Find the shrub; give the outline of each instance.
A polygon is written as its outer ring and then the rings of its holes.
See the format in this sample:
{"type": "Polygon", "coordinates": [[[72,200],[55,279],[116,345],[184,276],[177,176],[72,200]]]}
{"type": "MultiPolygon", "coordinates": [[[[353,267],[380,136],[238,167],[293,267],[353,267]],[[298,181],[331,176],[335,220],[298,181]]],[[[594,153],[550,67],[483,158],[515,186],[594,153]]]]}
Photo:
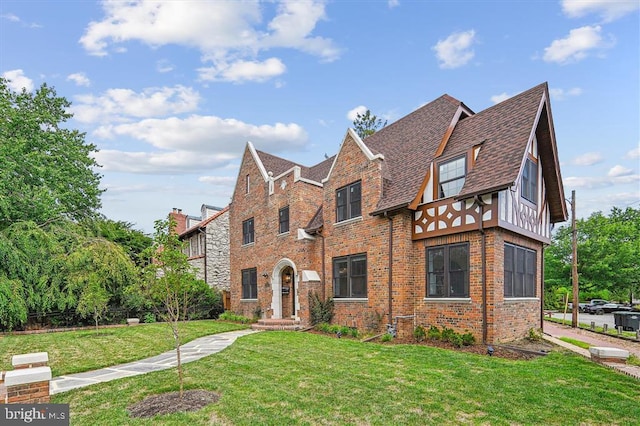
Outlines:
{"type": "Polygon", "coordinates": [[[527,339],[531,341],[536,342],[542,340],[542,330],[535,328],[530,328],[528,334],[527,339]]]}
{"type": "Polygon", "coordinates": [[[475,337],[469,332],[467,332],[461,335],[462,339],[462,344],[465,346],[470,346],[474,344],[475,344],[475,337]]]}
{"type": "Polygon", "coordinates": [[[381,342],[388,342],[392,340],[393,338],[392,334],[386,333],[380,338],[381,342]]]}
{"type": "Polygon", "coordinates": [[[443,337],[442,336],[441,332],[437,326],[431,325],[428,331],[427,332],[427,337],[431,340],[439,340],[443,337]]]}
{"type": "Polygon", "coordinates": [[[252,313],[253,315],[253,320],[256,321],[261,318],[262,314],[262,310],[260,306],[256,306],[253,311],[252,313]]]}
{"type": "Polygon", "coordinates": [[[456,336],[456,332],[452,329],[445,326],[443,326],[441,334],[441,339],[444,341],[451,341],[452,336],[456,336]]]}
{"type": "Polygon", "coordinates": [[[324,301],[320,298],[318,294],[313,292],[309,291],[309,304],[311,325],[314,325],[324,323],[329,323],[332,321],[334,314],[334,303],[333,298],[329,298],[324,301]]]}
{"type": "Polygon", "coordinates": [[[449,335],[448,337],[448,341],[454,346],[459,348],[463,346],[463,339],[462,335],[459,334],[454,332],[454,333],[449,335]]]}
{"type": "Polygon", "coordinates": [[[156,321],[156,317],[154,313],[150,312],[146,312],[143,317],[143,322],[146,323],[155,323],[156,321]]]}
{"type": "Polygon", "coordinates": [[[219,320],[238,323],[245,324],[252,323],[251,319],[248,318],[241,315],[238,315],[230,311],[225,311],[225,312],[221,314],[220,313],[219,320]]]}
{"type": "Polygon", "coordinates": [[[419,325],[414,328],[413,335],[416,341],[419,342],[423,341],[426,337],[427,333],[424,327],[420,325],[419,325]]]}

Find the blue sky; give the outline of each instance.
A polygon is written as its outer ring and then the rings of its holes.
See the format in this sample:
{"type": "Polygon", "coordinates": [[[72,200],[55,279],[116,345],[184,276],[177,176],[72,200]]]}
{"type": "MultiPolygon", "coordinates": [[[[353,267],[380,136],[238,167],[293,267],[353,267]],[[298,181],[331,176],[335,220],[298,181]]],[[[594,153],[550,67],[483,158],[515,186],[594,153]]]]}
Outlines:
{"type": "Polygon", "coordinates": [[[72,103],[73,120],[68,124],[87,133],[86,140],[98,146],[104,192],[102,212],[110,219],[127,221],[145,232],[152,232],[154,220],[164,218],[173,207],[198,216],[202,204],[223,206],[229,203],[244,148],[250,139],[257,148],[309,166],[336,152],[356,112],[368,109],[390,123],[447,92],[477,112],[542,82],[548,82],[566,196],[576,189],[578,217],[585,217],[598,210],[608,213],[612,206],[640,208],[640,2],[596,0],[530,1],[265,1],[59,1],[3,0],[0,4],[0,74],[15,88],[33,90],[45,82],[72,103]]]}

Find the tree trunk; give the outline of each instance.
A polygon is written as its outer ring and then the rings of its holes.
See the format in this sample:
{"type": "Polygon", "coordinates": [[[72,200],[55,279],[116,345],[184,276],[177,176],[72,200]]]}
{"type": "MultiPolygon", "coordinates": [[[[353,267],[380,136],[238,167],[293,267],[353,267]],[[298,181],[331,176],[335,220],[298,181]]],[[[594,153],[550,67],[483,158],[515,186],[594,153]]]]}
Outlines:
{"type": "Polygon", "coordinates": [[[180,339],[179,336],[178,324],[177,321],[172,324],[175,343],[177,362],[177,366],[179,381],[179,396],[181,400],[183,397],[183,371],[181,363],[180,339]]]}

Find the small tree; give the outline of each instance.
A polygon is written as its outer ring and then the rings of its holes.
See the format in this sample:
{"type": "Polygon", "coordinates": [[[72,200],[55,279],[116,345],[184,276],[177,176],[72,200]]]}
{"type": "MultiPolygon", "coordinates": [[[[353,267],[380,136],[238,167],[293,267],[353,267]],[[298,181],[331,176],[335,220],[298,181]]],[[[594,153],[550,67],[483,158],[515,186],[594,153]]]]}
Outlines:
{"type": "Polygon", "coordinates": [[[181,344],[179,322],[187,319],[189,310],[198,281],[189,264],[187,255],[183,251],[184,244],[180,239],[175,231],[176,221],[170,216],[168,220],[159,220],[155,222],[155,231],[153,245],[145,251],[146,257],[149,261],[143,272],[143,279],[141,285],[141,290],[152,303],[158,317],[165,321],[171,328],[176,352],[178,376],[180,391],[180,398],[183,398],[183,372],[180,348],[181,344]]]}
{"type": "Polygon", "coordinates": [[[95,323],[96,331],[97,333],[100,319],[106,310],[111,296],[100,282],[100,278],[93,273],[88,283],[82,291],[76,310],[79,313],[84,317],[92,315],[95,323]]]}
{"type": "Polygon", "coordinates": [[[380,128],[384,128],[387,123],[386,119],[384,122],[376,116],[372,114],[370,110],[366,110],[366,112],[362,114],[358,113],[355,120],[353,121],[354,129],[362,140],[378,131],[380,128]]]}

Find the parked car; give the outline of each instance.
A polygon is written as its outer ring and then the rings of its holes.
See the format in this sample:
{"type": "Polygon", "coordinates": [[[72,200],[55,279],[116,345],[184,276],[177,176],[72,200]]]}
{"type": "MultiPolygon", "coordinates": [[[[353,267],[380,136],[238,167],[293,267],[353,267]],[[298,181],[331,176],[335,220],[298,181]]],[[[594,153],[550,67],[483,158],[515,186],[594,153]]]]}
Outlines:
{"type": "Polygon", "coordinates": [[[610,313],[618,311],[631,311],[632,307],[627,305],[616,303],[601,299],[592,299],[584,308],[584,312],[591,314],[601,315],[605,313],[610,313]]]}
{"type": "MultiPolygon", "coordinates": [[[[578,303],[578,312],[584,312],[584,309],[587,305],[587,303],[578,303]]],[[[573,310],[573,303],[571,302],[568,303],[568,308],[569,310],[573,310]]]]}

